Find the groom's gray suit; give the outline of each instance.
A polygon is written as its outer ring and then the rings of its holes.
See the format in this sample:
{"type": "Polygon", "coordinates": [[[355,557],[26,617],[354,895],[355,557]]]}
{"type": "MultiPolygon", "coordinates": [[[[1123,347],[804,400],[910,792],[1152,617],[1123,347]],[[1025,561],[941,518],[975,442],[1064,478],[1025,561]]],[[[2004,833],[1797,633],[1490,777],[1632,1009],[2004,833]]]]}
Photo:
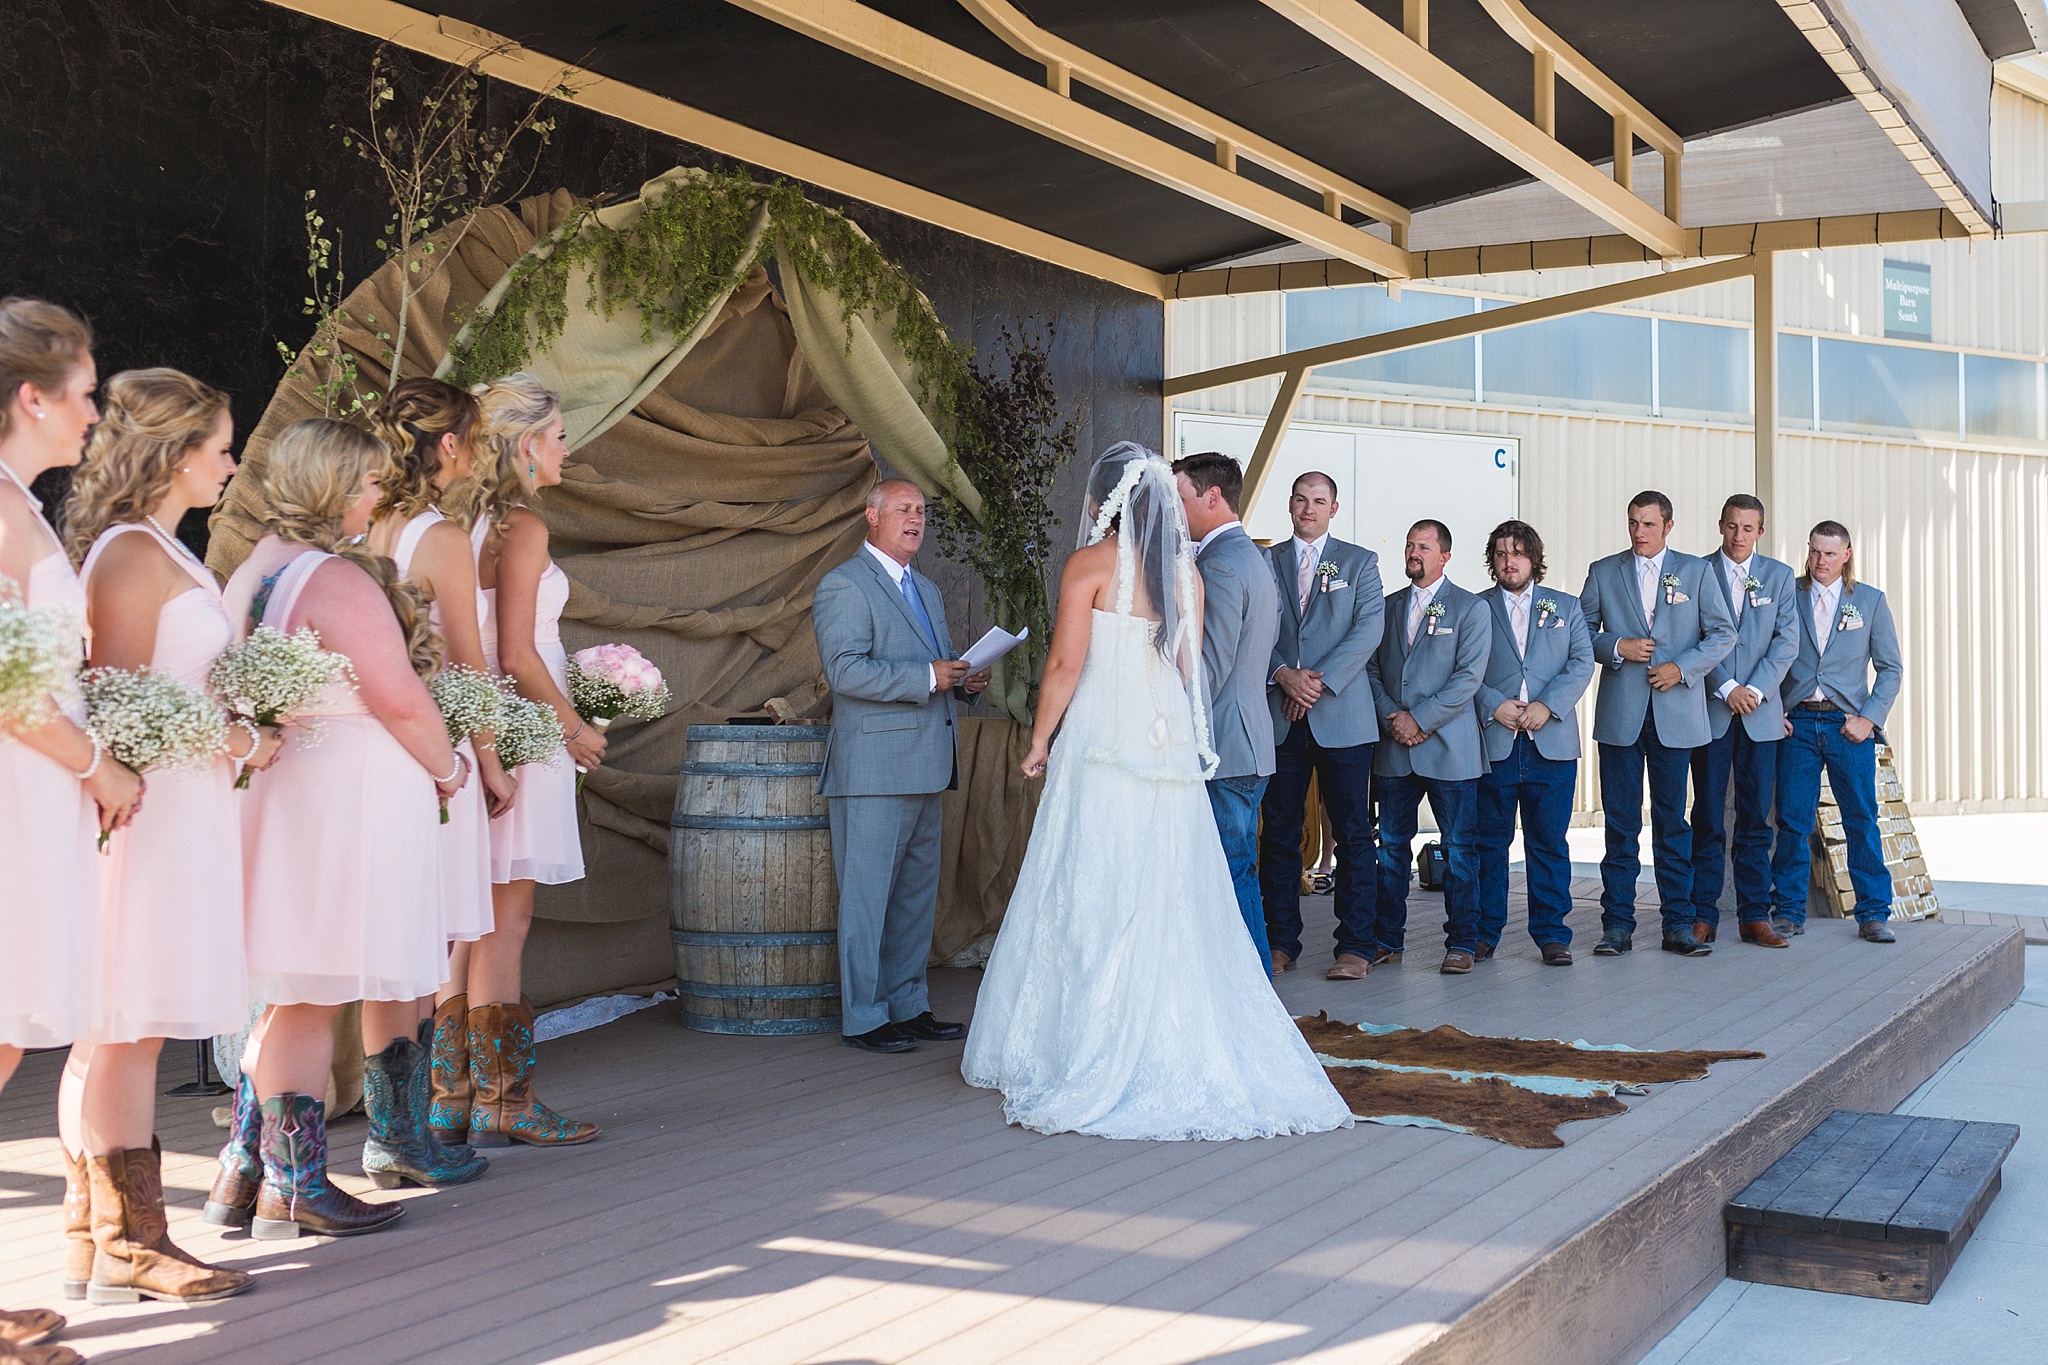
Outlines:
{"type": "Polygon", "coordinates": [[[925,969],[930,950],[941,864],[941,797],[957,780],[955,700],[972,700],[965,692],[934,692],[932,662],[955,657],[938,588],[912,569],[905,569],[938,637],[932,640],[872,547],[865,546],[823,578],[816,593],[812,622],[835,708],[818,792],[828,798],[839,898],[838,925],[843,1033],[854,1037],[928,1011],[925,969]]]}

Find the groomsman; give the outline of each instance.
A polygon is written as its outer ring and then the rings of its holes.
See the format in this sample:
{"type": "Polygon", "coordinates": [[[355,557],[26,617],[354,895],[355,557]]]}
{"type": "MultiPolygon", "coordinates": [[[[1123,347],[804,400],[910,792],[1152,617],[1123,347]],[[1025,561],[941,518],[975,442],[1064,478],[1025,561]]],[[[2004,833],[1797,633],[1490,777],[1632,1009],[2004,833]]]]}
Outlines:
{"type": "Polygon", "coordinates": [[[1387,597],[1381,645],[1367,669],[1383,728],[1392,741],[1377,744],[1373,766],[1379,793],[1379,877],[1374,965],[1399,961],[1403,951],[1412,848],[1420,802],[1426,794],[1439,827],[1445,857],[1446,953],[1439,970],[1446,975],[1470,972],[1480,944],[1474,838],[1478,780],[1485,767],[1474,700],[1487,665],[1491,631],[1486,606],[1443,576],[1451,553],[1451,533],[1441,522],[1425,519],[1410,528],[1404,549],[1404,568],[1411,585],[1387,597]]]}
{"type": "Polygon", "coordinates": [[[1602,902],[1603,936],[1594,954],[1610,957],[1632,951],[1645,776],[1647,770],[1664,949],[1689,957],[1712,952],[1693,933],[1691,884],[1692,840],[1685,809],[1690,751],[1712,739],[1706,708],[1706,677],[1735,644],[1734,618],[1709,579],[1707,561],[1668,548],[1673,523],[1671,501],[1660,492],[1644,491],[1632,498],[1627,512],[1631,549],[1593,562],[1580,601],[1602,670],[1595,719],[1606,830],[1602,902]]]}
{"type": "Polygon", "coordinates": [[[1315,776],[1341,855],[1335,888],[1336,954],[1328,979],[1361,979],[1369,969],[1376,915],[1376,839],[1369,798],[1374,749],[1378,734],[1374,697],[1365,667],[1382,640],[1384,604],[1376,554],[1330,536],[1330,523],[1339,506],[1334,478],[1314,471],[1295,480],[1288,505],[1295,535],[1268,551],[1282,604],[1278,638],[1272,653],[1268,697],[1278,742],[1275,772],[1261,804],[1260,877],[1274,972],[1291,969],[1302,952],[1300,906],[1301,851],[1307,788],[1315,776]]]}
{"type": "Polygon", "coordinates": [[[1737,623],[1736,647],[1708,674],[1708,716],[1714,739],[1693,751],[1693,934],[1704,944],[1716,940],[1727,850],[1726,811],[1732,775],[1735,801],[1733,859],[1741,940],[1774,949],[1790,946],[1770,925],[1770,815],[1774,797],[1777,756],[1786,724],[1779,686],[1798,649],[1794,574],[1789,565],[1755,552],[1765,526],[1765,505],[1752,495],[1736,494],[1725,501],[1719,525],[1723,548],[1709,559],[1713,584],[1737,623]]]}
{"type": "Polygon", "coordinates": [[[1492,640],[1476,706],[1489,771],[1478,779],[1476,831],[1480,913],[1478,961],[1492,957],[1506,926],[1508,911],[1508,855],[1519,809],[1524,837],[1528,929],[1546,965],[1570,966],[1570,858],[1567,842],[1581,744],[1576,709],[1595,672],[1592,642],[1577,598],[1540,587],[1546,568],[1542,538],[1528,523],[1509,519],[1489,535],[1489,571],[1496,584],[1477,595],[1491,613],[1492,640]]]}
{"type": "Polygon", "coordinates": [[[1263,789],[1275,771],[1274,733],[1264,688],[1281,615],[1279,597],[1264,555],[1241,526],[1242,469],[1234,459],[1213,451],[1182,457],[1173,464],[1204,588],[1202,663],[1209,702],[1208,719],[1219,768],[1206,787],[1243,918],[1262,967],[1272,969],[1257,868],[1257,825],[1263,789]]]}
{"type": "Polygon", "coordinates": [[[1816,819],[1820,777],[1824,768],[1844,826],[1860,936],[1876,944],[1896,941],[1887,924],[1892,894],[1878,826],[1875,787],[1875,745],[1902,683],[1902,657],[1889,606],[1882,591],[1854,580],[1852,539],[1846,526],[1831,520],[1818,523],[1809,537],[1806,577],[1798,584],[1799,650],[1784,679],[1782,694],[1788,714],[1777,758],[1777,829],[1772,861],[1774,929],[1786,937],[1804,934],[1809,884],[1809,839],[1816,819]]]}

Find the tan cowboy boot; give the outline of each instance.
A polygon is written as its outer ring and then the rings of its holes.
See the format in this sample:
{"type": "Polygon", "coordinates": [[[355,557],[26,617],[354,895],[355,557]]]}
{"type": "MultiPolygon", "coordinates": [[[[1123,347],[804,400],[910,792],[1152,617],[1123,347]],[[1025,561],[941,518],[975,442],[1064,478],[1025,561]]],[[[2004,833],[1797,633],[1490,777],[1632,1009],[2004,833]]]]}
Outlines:
{"type": "Polygon", "coordinates": [[[33,1347],[46,1340],[64,1327],[67,1321],[62,1315],[47,1309],[0,1310],[0,1360],[4,1360],[5,1349],[33,1347]]]}
{"type": "Polygon", "coordinates": [[[444,1146],[458,1146],[468,1141],[468,1117],[472,1102],[472,1086],[467,1048],[467,1019],[469,1008],[466,994],[457,994],[437,1006],[431,1019],[430,1050],[431,1097],[425,1120],[433,1138],[444,1146]]]}
{"type": "Polygon", "coordinates": [[[534,1097],[530,1076],[536,1064],[532,1009],[523,1000],[518,1004],[492,1004],[471,1010],[468,1016],[468,1046],[474,1096],[469,1121],[469,1140],[474,1147],[503,1147],[515,1141],[536,1146],[576,1145],[596,1139],[601,1131],[597,1125],[560,1116],[534,1097]]]}
{"type": "Polygon", "coordinates": [[[63,1149],[66,1172],[66,1183],[62,1206],[63,1225],[67,1241],[66,1257],[62,1288],[65,1299],[86,1299],[87,1283],[91,1277],[95,1248],[92,1233],[92,1209],[86,1159],[63,1149]]]}
{"type": "Polygon", "coordinates": [[[253,1277],[244,1272],[205,1265],[176,1247],[168,1238],[158,1151],[153,1148],[117,1151],[89,1160],[95,1257],[87,1298],[96,1305],[132,1303],[143,1297],[181,1303],[209,1303],[243,1292],[253,1284],[253,1277]]]}
{"type": "Polygon", "coordinates": [[[0,1337],[0,1365],[85,1365],[84,1357],[67,1347],[60,1345],[15,1345],[0,1337]]]}

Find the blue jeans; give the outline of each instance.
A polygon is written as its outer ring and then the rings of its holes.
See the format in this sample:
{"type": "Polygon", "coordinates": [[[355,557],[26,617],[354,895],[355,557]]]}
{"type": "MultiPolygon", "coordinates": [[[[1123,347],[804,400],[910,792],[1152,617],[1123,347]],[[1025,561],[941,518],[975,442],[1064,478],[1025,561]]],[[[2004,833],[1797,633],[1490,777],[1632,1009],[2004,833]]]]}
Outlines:
{"type": "Polygon", "coordinates": [[[1777,746],[1777,833],[1771,864],[1774,913],[1801,925],[1806,921],[1811,859],[1810,836],[1816,822],[1820,779],[1824,767],[1843,821],[1858,924],[1887,921],[1893,892],[1877,821],[1875,782],[1875,733],[1859,745],[1840,733],[1846,715],[1838,711],[1788,710],[1794,732],[1777,746]]]}
{"type": "Polygon", "coordinates": [[[1316,742],[1306,719],[1295,721],[1276,749],[1277,771],[1268,784],[1261,806],[1259,875],[1270,947],[1297,959],[1301,954],[1300,886],[1306,794],[1312,778],[1320,778],[1320,795],[1340,851],[1335,885],[1336,953],[1370,956],[1376,915],[1376,831],[1369,798],[1374,744],[1327,749],[1316,742]]]}
{"type": "Polygon", "coordinates": [[[1641,867],[1640,850],[1644,780],[1647,771],[1655,861],[1655,876],[1661,903],[1664,937],[1673,937],[1681,926],[1690,926],[1692,910],[1692,836],[1685,810],[1690,749],[1665,746],[1658,738],[1653,707],[1648,707],[1638,741],[1627,745],[1599,744],[1599,775],[1606,822],[1606,851],[1602,861],[1602,929],[1631,937],[1636,927],[1635,895],[1641,867]]]}
{"type": "Polygon", "coordinates": [[[1262,972],[1271,974],[1271,956],[1267,939],[1257,869],[1258,822],[1260,799],[1269,779],[1262,777],[1233,777],[1210,780],[1206,786],[1230,872],[1240,912],[1259,957],[1262,972]]]}
{"type": "Polygon", "coordinates": [[[1692,751],[1691,767],[1694,795],[1692,818],[1694,855],[1692,899],[1694,919],[1718,926],[1727,850],[1726,806],[1730,780],[1734,782],[1735,803],[1733,856],[1738,919],[1743,925],[1767,920],[1770,912],[1771,872],[1771,838],[1770,815],[1775,791],[1778,741],[1758,742],[1751,737],[1738,716],[1722,737],[1692,751]]]}
{"type": "Polygon", "coordinates": [[[1474,848],[1478,779],[1449,781],[1417,776],[1377,776],[1379,810],[1378,889],[1375,940],[1378,947],[1394,952],[1404,952],[1407,901],[1419,805],[1426,794],[1437,821],[1446,861],[1445,900],[1446,951],[1476,952],[1479,936],[1476,853],[1474,848]]]}
{"type": "Polygon", "coordinates": [[[1570,859],[1566,835],[1571,817],[1578,761],[1545,758],[1528,735],[1518,734],[1511,754],[1478,780],[1475,840],[1477,852],[1480,942],[1497,945],[1505,931],[1509,905],[1509,851],[1519,810],[1524,835],[1528,929],[1533,940],[1539,945],[1569,945],[1572,935],[1566,921],[1570,908],[1570,859]]]}

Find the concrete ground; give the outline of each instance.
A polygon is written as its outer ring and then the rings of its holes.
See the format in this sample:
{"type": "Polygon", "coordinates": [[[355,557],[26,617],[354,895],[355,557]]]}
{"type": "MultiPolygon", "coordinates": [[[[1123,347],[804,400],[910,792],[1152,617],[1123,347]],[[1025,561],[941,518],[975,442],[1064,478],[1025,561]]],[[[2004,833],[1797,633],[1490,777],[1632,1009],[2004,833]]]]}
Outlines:
{"type": "MultiPolygon", "coordinates": [[[[2004,1167],[2003,1188],[1932,1304],[1921,1306],[1725,1280],[1645,1358],[1645,1365],[1811,1365],[1881,1361],[1889,1365],[2033,1365],[2048,1357],[2048,1120],[2048,946],[2027,947],[2027,986],[2020,1000],[1903,1103],[1897,1112],[1952,1118],[2018,1123],[2023,1135],[2004,1167]]],[[[2048,916],[2048,814],[1934,817],[1917,823],[1944,907],[2023,916],[2048,916]]]]}

